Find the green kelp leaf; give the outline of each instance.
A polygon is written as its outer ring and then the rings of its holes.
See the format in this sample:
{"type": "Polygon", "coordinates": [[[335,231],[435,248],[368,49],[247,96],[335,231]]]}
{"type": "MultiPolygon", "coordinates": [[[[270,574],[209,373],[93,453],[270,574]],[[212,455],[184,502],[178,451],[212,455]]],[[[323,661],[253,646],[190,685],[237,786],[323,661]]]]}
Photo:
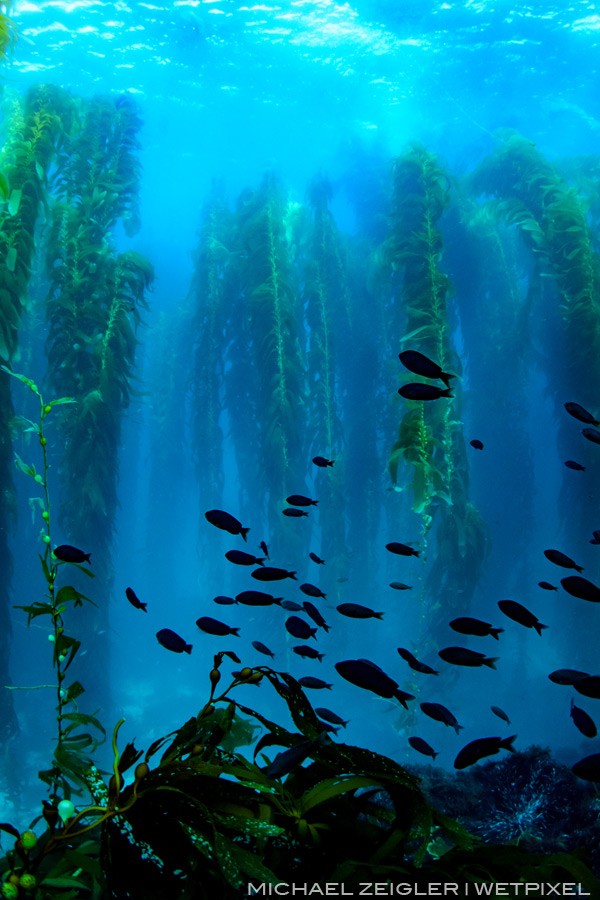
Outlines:
{"type": "Polygon", "coordinates": [[[244,879],[242,875],[242,871],[237,864],[235,852],[238,848],[230,841],[216,831],[214,839],[214,849],[221,872],[228,884],[237,889],[241,889],[244,883],[244,879]]]}
{"type": "Polygon", "coordinates": [[[91,725],[100,731],[106,737],[106,732],[104,727],[100,721],[94,716],[76,712],[78,713],[63,713],[62,719],[72,722],[64,731],[65,735],[79,725],[91,725]]]}
{"type": "MultiPolygon", "coordinates": [[[[174,739],[161,757],[161,764],[165,764],[177,758],[186,751],[190,744],[196,743],[201,727],[196,716],[187,720],[176,732],[170,733],[175,735],[174,739]]],[[[161,739],[153,744],[151,748],[147,751],[146,759],[156,751],[164,740],[172,735],[168,735],[167,738],[161,739]],[[153,749],[155,743],[157,749],[153,749]]]]}
{"type": "Polygon", "coordinates": [[[8,203],[8,211],[11,216],[15,216],[18,211],[20,206],[22,194],[22,189],[15,188],[11,191],[8,203]]]}
{"type": "Polygon", "coordinates": [[[21,606],[15,605],[14,608],[22,610],[26,612],[28,616],[28,626],[32,619],[42,615],[52,615],[53,611],[52,605],[36,601],[32,605],[26,606],[21,606]]]}
{"type": "Polygon", "coordinates": [[[279,837],[286,834],[286,829],[281,826],[273,824],[267,821],[250,816],[235,815],[231,813],[227,813],[215,812],[215,819],[228,829],[236,832],[242,835],[247,835],[259,839],[279,837]]]}
{"type": "Polygon", "coordinates": [[[57,877],[45,877],[42,881],[40,886],[58,888],[76,888],[89,892],[90,888],[85,882],[73,877],[63,876],[57,877]]]}
{"type": "Polygon", "coordinates": [[[568,872],[574,882],[586,888],[591,897],[600,895],[600,882],[594,875],[586,863],[575,854],[565,853],[559,852],[544,858],[543,862],[552,867],[556,866],[561,870],[568,872]]]}
{"type": "Polygon", "coordinates": [[[71,586],[67,585],[60,588],[56,595],[56,601],[57,605],[69,602],[73,602],[76,608],[84,605],[82,601],[93,602],[85,595],[84,595],[71,586]]]}
{"type": "Polygon", "coordinates": [[[15,453],[15,464],[18,469],[25,474],[35,478],[36,473],[35,466],[25,463],[18,454],[15,453]]]}
{"type": "Polygon", "coordinates": [[[17,259],[17,248],[12,245],[7,252],[5,259],[5,263],[7,271],[14,273],[16,265],[17,259]]]}
{"type": "Polygon", "coordinates": [[[10,834],[17,839],[21,838],[20,837],[20,833],[15,827],[8,823],[0,823],[0,831],[6,832],[10,834]]]}
{"type": "Polygon", "coordinates": [[[74,659],[81,646],[81,641],[62,633],[57,636],[54,645],[55,664],[58,663],[58,656],[65,656],[68,652],[68,657],[63,666],[63,671],[66,672],[74,659]]]}
{"type": "Polygon", "coordinates": [[[230,844],[230,852],[238,869],[246,875],[250,879],[261,883],[277,884],[281,883],[281,879],[276,876],[262,861],[257,854],[236,845],[230,844]]]}
{"type": "Polygon", "coordinates": [[[292,676],[284,672],[276,672],[268,670],[264,673],[279,695],[285,700],[295,725],[307,738],[312,738],[322,732],[322,726],[318,718],[298,681],[292,676]],[[285,689],[281,685],[280,678],[285,684],[285,689]]]}
{"type": "Polygon", "coordinates": [[[480,841],[480,838],[470,833],[462,826],[457,822],[451,818],[434,810],[434,821],[453,842],[459,847],[469,849],[480,841]]]}
{"type": "MultiPolygon", "coordinates": [[[[102,868],[98,859],[81,851],[81,846],[78,852],[69,848],[63,851],[64,860],[74,869],[79,869],[88,873],[94,877],[98,882],[102,881],[103,875],[102,868]]],[[[90,842],[88,843],[91,853],[98,854],[98,846],[90,842]]]]}
{"type": "Polygon", "coordinates": [[[10,193],[10,188],[8,180],[6,176],[2,173],[0,173],[0,197],[2,200],[6,200],[10,193]]]}
{"type": "Polygon", "coordinates": [[[50,401],[48,405],[52,407],[60,405],[71,404],[77,403],[76,399],[72,397],[63,397],[50,401]]]}
{"type": "Polygon", "coordinates": [[[72,702],[85,692],[85,688],[83,686],[79,681],[75,681],[68,687],[65,702],[66,703],[72,702]]]}
{"type": "Polygon", "coordinates": [[[299,807],[303,815],[311,809],[341,794],[361,788],[372,787],[380,787],[384,789],[382,785],[377,784],[373,779],[367,776],[353,776],[355,775],[341,778],[335,778],[327,779],[314,786],[301,797],[299,803],[299,807]]]}

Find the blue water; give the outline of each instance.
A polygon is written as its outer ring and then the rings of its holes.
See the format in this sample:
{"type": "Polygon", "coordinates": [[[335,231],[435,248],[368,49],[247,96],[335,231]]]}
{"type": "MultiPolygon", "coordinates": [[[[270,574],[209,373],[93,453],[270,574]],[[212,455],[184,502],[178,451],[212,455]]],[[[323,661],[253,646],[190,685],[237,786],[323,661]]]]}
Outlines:
{"type": "MultiPolygon", "coordinates": [[[[304,205],[313,176],[325,172],[333,186],[332,212],[343,236],[361,236],[356,197],[379,216],[372,178],[389,171],[389,162],[417,140],[435,154],[455,182],[466,176],[498,146],[498,129],[516,129],[551,161],[572,166],[597,150],[600,121],[597,62],[599,18],[592,3],[427,2],[295,2],[244,4],[236,2],[90,3],[16,3],[13,16],[20,36],[2,74],[7,120],[12,97],[43,81],[58,84],[78,96],[126,93],[137,102],[141,117],[141,229],[132,237],[117,231],[118,249],[134,249],[150,259],[157,274],[138,336],[136,397],[126,413],[121,450],[118,523],[114,546],[115,577],[108,630],[97,636],[113,690],[115,709],[102,711],[107,725],[124,715],[123,735],[144,747],[194,714],[204,701],[212,654],[225,646],[240,653],[248,665],[268,662],[249,648],[259,638],[278,652],[277,665],[297,675],[316,674],[335,684],[333,691],[314,692],[310,698],[352,719],[342,739],[385,752],[407,765],[422,762],[405,740],[416,732],[440,751],[438,763],[448,769],[462,743],[487,734],[506,734],[488,710],[492,703],[508,711],[520,746],[547,745],[568,765],[598,746],[579,735],[569,717],[570,689],[551,685],[546,674],[560,667],[595,669],[597,617],[584,601],[539,590],[537,581],[562,577],[541,555],[546,547],[558,547],[581,562],[592,581],[600,571],[598,551],[585,528],[566,523],[558,505],[562,480],[580,475],[564,470],[563,461],[581,450],[575,422],[570,455],[557,447],[558,419],[544,366],[534,361],[529,371],[524,406],[507,396],[501,410],[484,407],[481,363],[489,333],[470,334],[459,287],[453,300],[454,342],[465,364],[462,381],[464,434],[484,440],[486,450],[467,454],[470,496],[486,522],[492,546],[468,612],[506,628],[497,646],[466,640],[467,645],[501,657],[498,669],[452,670],[437,658],[422,611],[424,583],[437,549],[431,542],[426,560],[392,560],[383,547],[391,540],[420,542],[422,525],[403,495],[390,491],[387,461],[402,411],[396,392],[402,374],[394,351],[375,390],[390,398],[376,470],[354,457],[344,489],[353,498],[368,481],[383,517],[376,532],[353,538],[347,552],[347,582],[332,582],[323,610],[333,629],[318,645],[327,654],[322,665],[287,654],[282,612],[212,605],[211,597],[253,587],[246,571],[229,566],[222,553],[243,542],[209,528],[201,512],[209,507],[198,494],[188,405],[178,402],[190,388],[190,359],[178,351],[193,303],[189,295],[203,206],[215,181],[233,210],[242,191],[257,188],[266,169],[277,173],[291,204],[304,205]],[[465,726],[460,739],[440,725],[342,682],[332,667],[336,660],[357,657],[373,659],[405,686],[409,672],[397,655],[396,646],[408,646],[444,673],[444,687],[419,681],[419,698],[443,701],[465,726]],[[495,603],[510,596],[534,610],[549,629],[541,637],[500,616],[495,603]],[[206,614],[241,627],[241,641],[201,635],[193,621],[206,614]],[[156,643],[156,630],[171,627],[195,645],[191,658],[170,654],[156,643]],[[340,602],[362,603],[385,612],[385,622],[342,619],[333,607],[340,602]],[[533,493],[532,520],[522,523],[520,489],[512,476],[520,471],[533,493]],[[132,584],[150,608],[146,619],[124,600],[124,586],[132,584]],[[513,444],[514,422],[525,423],[529,439],[526,457],[513,444]],[[392,579],[409,582],[414,590],[400,593],[386,587],[392,579]],[[469,342],[479,345],[479,371],[469,363],[469,342]],[[166,341],[172,352],[164,368],[158,364],[166,341]],[[166,400],[167,424],[157,422],[161,402],[166,400]],[[361,559],[369,552],[374,560],[367,576],[361,559]]],[[[239,515],[241,506],[255,510],[248,550],[258,553],[258,541],[269,537],[251,473],[237,469],[226,409],[221,418],[225,434],[223,508],[239,515]]],[[[12,671],[15,685],[50,679],[43,661],[45,635],[26,629],[15,611],[12,671]]],[[[16,542],[15,596],[36,594],[36,530],[29,521],[26,490],[21,488],[22,510],[16,542]]],[[[43,766],[53,726],[36,724],[39,695],[21,693],[15,701],[28,748],[21,757],[23,768],[43,766]]],[[[355,369],[356,382],[383,348],[371,345],[367,314],[363,345],[339,348],[355,369]]],[[[289,489],[317,496],[324,477],[309,462],[289,489]]],[[[272,716],[285,712],[264,686],[241,699],[272,716]]],[[[299,580],[318,581],[319,573],[301,557],[273,561],[299,570],[299,580]]],[[[352,453],[341,433],[336,446],[320,448],[341,466],[352,453]]],[[[319,552],[322,537],[316,512],[305,530],[312,528],[309,548],[319,552]]],[[[539,349],[545,329],[538,309],[531,345],[539,349]]],[[[500,391],[506,373],[499,367],[485,374],[500,391]]],[[[455,252],[453,281],[468,278],[455,252]]],[[[285,582],[285,597],[302,601],[296,586],[285,582]]],[[[372,247],[385,236],[385,222],[380,216],[372,247]]],[[[598,719],[597,700],[578,699],[598,719]]],[[[466,643],[449,630],[446,644],[466,643]]]]}

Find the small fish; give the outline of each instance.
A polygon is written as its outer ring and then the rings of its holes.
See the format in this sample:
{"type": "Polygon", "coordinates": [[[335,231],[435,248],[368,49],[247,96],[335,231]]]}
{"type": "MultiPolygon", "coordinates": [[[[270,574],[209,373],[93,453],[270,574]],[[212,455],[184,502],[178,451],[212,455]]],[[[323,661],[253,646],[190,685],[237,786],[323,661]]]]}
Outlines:
{"type": "Polygon", "coordinates": [[[270,559],[269,554],[268,547],[265,541],[261,541],[259,545],[259,549],[263,552],[266,559],[270,559]]]}
{"type": "Polygon", "coordinates": [[[213,598],[213,602],[219,605],[233,605],[237,603],[237,600],[229,596],[222,595],[218,595],[213,598]]]}
{"type": "Polygon", "coordinates": [[[256,570],[251,573],[251,576],[256,579],[262,581],[269,581],[282,580],[286,578],[296,579],[296,571],[289,571],[282,568],[264,566],[256,570]]]}
{"type": "Polygon", "coordinates": [[[322,592],[320,588],[316,586],[311,583],[304,583],[300,585],[300,590],[305,594],[314,598],[321,598],[326,599],[326,594],[322,592]]]}
{"type": "Polygon", "coordinates": [[[228,513],[222,510],[214,509],[206,512],[205,517],[210,524],[233,535],[240,534],[245,541],[247,540],[247,534],[250,529],[243,527],[240,521],[228,513]]]}
{"type": "Polygon", "coordinates": [[[134,591],[131,587],[127,587],[125,591],[127,598],[131,604],[134,608],[144,610],[142,611],[147,612],[147,603],[142,603],[139,599],[134,591]]]}
{"type": "Polygon", "coordinates": [[[600,544],[600,530],[595,530],[592,532],[593,536],[593,538],[588,543],[596,545],[600,544]]]}
{"type": "Polygon", "coordinates": [[[304,510],[299,509],[291,507],[289,507],[282,510],[282,514],[288,517],[293,517],[297,518],[302,517],[307,517],[309,513],[304,510]]]}
{"type": "Polygon", "coordinates": [[[91,563],[91,553],[86,553],[80,549],[70,545],[66,544],[57,546],[52,553],[59,560],[64,562],[81,564],[85,562],[91,563]]]}
{"type": "Polygon", "coordinates": [[[294,601],[288,600],[283,600],[280,604],[281,608],[285,609],[286,611],[293,612],[302,611],[304,606],[294,601]]]}
{"type": "Polygon", "coordinates": [[[318,738],[307,741],[303,741],[288,749],[278,754],[270,765],[263,769],[263,773],[270,778],[280,778],[290,773],[293,769],[298,767],[304,760],[308,758],[314,749],[321,741],[320,735],[318,738]]]}
{"type": "Polygon", "coordinates": [[[600,602],[600,588],[584,577],[577,575],[575,576],[569,576],[561,580],[561,585],[566,592],[577,598],[592,602],[600,602]]]}
{"type": "Polygon", "coordinates": [[[580,760],[574,764],[571,770],[576,776],[584,780],[592,782],[600,782],[600,752],[586,757],[580,760]]]}
{"type": "Polygon", "coordinates": [[[400,582],[394,581],[389,584],[390,587],[396,590],[402,591],[407,590],[411,590],[413,587],[400,582]]]}
{"type": "Polygon", "coordinates": [[[316,639],[316,635],[317,629],[312,627],[304,620],[297,616],[289,616],[285,622],[285,628],[292,636],[302,640],[306,640],[311,637],[316,639]]]}
{"type": "Polygon", "coordinates": [[[247,606],[262,606],[281,605],[282,598],[274,596],[264,592],[251,590],[247,590],[237,594],[235,598],[237,602],[247,606]]]}
{"type": "Polygon", "coordinates": [[[470,444],[474,449],[478,450],[482,450],[484,449],[484,445],[482,441],[478,439],[471,439],[470,444]]]}
{"type": "Polygon", "coordinates": [[[544,556],[551,562],[564,568],[572,568],[579,572],[583,572],[583,567],[576,564],[573,559],[556,549],[548,549],[544,551],[544,556]]]}
{"type": "Polygon", "coordinates": [[[323,565],[325,564],[325,560],[320,558],[318,555],[313,552],[309,552],[309,558],[314,562],[319,565],[323,565]]]}
{"type": "Polygon", "coordinates": [[[564,462],[565,466],[572,470],[581,471],[585,471],[585,467],[577,461],[571,460],[569,459],[564,462]]]}
{"type": "Polygon", "coordinates": [[[442,397],[451,398],[454,396],[449,388],[445,389],[432,385],[420,383],[409,383],[404,385],[398,389],[399,395],[406,399],[417,401],[428,401],[437,400],[442,397]]]}
{"type": "Polygon", "coordinates": [[[408,650],[404,648],[397,648],[398,653],[408,664],[411,669],[420,673],[425,674],[439,675],[439,672],[426,664],[421,662],[408,650]]]}
{"type": "Polygon", "coordinates": [[[491,706],[490,708],[493,713],[498,717],[504,721],[510,726],[511,722],[507,714],[500,707],[496,706],[491,706]]]}
{"type": "Polygon", "coordinates": [[[225,553],[226,559],[232,563],[238,565],[246,566],[257,565],[264,566],[264,558],[259,558],[252,554],[238,550],[230,550],[225,553]]]}
{"type": "Polygon", "coordinates": [[[459,633],[463,634],[479,636],[492,636],[498,640],[499,633],[503,633],[504,629],[494,627],[489,623],[483,621],[476,618],[468,617],[459,617],[453,620],[448,624],[451,628],[459,633]]]}
{"type": "Polygon", "coordinates": [[[385,545],[387,550],[397,555],[406,556],[419,556],[419,551],[405,544],[397,542],[391,542],[385,545]]]}
{"type": "Polygon", "coordinates": [[[254,649],[263,654],[274,659],[275,655],[263,642],[256,640],[251,642],[254,649]]]}
{"type": "Polygon", "coordinates": [[[350,720],[344,720],[338,715],[327,708],[320,707],[315,709],[316,714],[322,719],[334,725],[338,725],[345,728],[350,720]]]}
{"type": "Polygon", "coordinates": [[[304,676],[300,678],[299,677],[298,682],[302,687],[312,689],[331,689],[333,685],[313,676],[304,676]]]}
{"type": "Polygon", "coordinates": [[[596,444],[600,444],[600,432],[595,428],[588,428],[583,428],[581,433],[586,439],[596,444]]]}
{"type": "Polygon", "coordinates": [[[548,628],[548,626],[540,623],[537,617],[523,605],[515,601],[509,600],[500,600],[498,604],[499,609],[509,618],[525,627],[532,628],[541,636],[542,630],[548,628]]]}
{"type": "Polygon", "coordinates": [[[336,460],[331,460],[321,456],[315,456],[312,460],[313,464],[314,464],[318,467],[324,468],[333,466],[336,460]]]}
{"type": "Polygon", "coordinates": [[[335,669],[341,677],[355,685],[385,698],[395,697],[407,709],[407,700],[414,699],[414,696],[401,690],[396,682],[385,673],[381,668],[371,661],[366,659],[353,659],[339,662],[335,664],[335,669]]]}
{"type": "Polygon", "coordinates": [[[549,674],[548,678],[554,683],[560,685],[574,686],[577,682],[590,677],[588,673],[582,672],[578,670],[566,669],[558,669],[549,674]]]}
{"type": "Polygon", "coordinates": [[[330,626],[326,622],[318,609],[309,601],[304,601],[303,605],[302,607],[313,621],[327,632],[330,630],[330,626]]]}
{"type": "Polygon", "coordinates": [[[315,500],[300,494],[294,494],[286,497],[286,503],[292,506],[297,506],[301,507],[306,506],[314,506],[318,505],[319,500],[315,500]]]}
{"type": "Polygon", "coordinates": [[[579,404],[574,402],[568,402],[564,404],[565,410],[573,417],[584,424],[588,424],[596,426],[600,426],[600,422],[587,410],[579,404]]]}
{"type": "Polygon", "coordinates": [[[577,692],[585,696],[595,699],[600,699],[600,676],[596,675],[589,675],[589,676],[579,679],[573,684],[573,686],[577,692]]]}
{"type": "Polygon", "coordinates": [[[495,670],[495,664],[499,658],[488,658],[482,653],[461,647],[447,647],[438,652],[439,657],[450,664],[472,667],[476,667],[484,665],[495,670]]]}
{"type": "Polygon", "coordinates": [[[191,654],[192,648],[192,644],[189,644],[175,632],[170,629],[166,628],[158,631],[156,634],[157,639],[160,644],[167,649],[173,652],[180,653],[184,652],[191,654]]]}
{"type": "Polygon", "coordinates": [[[321,662],[325,654],[319,652],[314,648],[310,646],[306,645],[297,645],[292,648],[292,651],[298,655],[304,658],[317,659],[321,662]]]}
{"type": "Polygon", "coordinates": [[[399,358],[404,367],[414,374],[433,379],[438,379],[443,381],[446,387],[450,387],[449,382],[451,378],[455,378],[457,376],[443,371],[439,365],[420,352],[415,350],[407,350],[399,353],[399,358]]]}
{"type": "Polygon", "coordinates": [[[558,587],[553,585],[550,583],[546,581],[540,581],[542,582],[538,582],[538,586],[543,589],[549,591],[558,591],[558,587]]]}
{"type": "Polygon", "coordinates": [[[376,618],[380,620],[383,618],[383,612],[377,612],[370,608],[360,604],[350,603],[341,603],[336,608],[342,615],[353,618],[359,619],[376,618]]]}
{"type": "Polygon", "coordinates": [[[349,580],[348,576],[341,576],[337,579],[337,583],[343,584],[344,583],[348,582],[349,580]]]}
{"type": "Polygon", "coordinates": [[[497,754],[502,748],[511,752],[516,752],[512,745],[516,737],[516,734],[506,738],[496,737],[480,738],[470,742],[460,750],[454,762],[454,768],[459,769],[463,769],[472,765],[482,759],[497,754]]]}
{"type": "Polygon", "coordinates": [[[196,624],[200,630],[212,635],[221,636],[225,636],[230,635],[239,637],[239,627],[231,627],[211,617],[204,616],[196,619],[196,624]]]}
{"type": "Polygon", "coordinates": [[[420,708],[424,714],[435,720],[440,722],[449,727],[453,727],[457,735],[465,727],[459,724],[453,713],[440,703],[424,702],[420,704],[420,708]]]}
{"type": "Polygon", "coordinates": [[[409,737],[408,740],[409,745],[415,750],[424,755],[435,759],[438,754],[425,740],[419,737],[409,737]]]}
{"type": "Polygon", "coordinates": [[[592,718],[582,709],[576,706],[571,698],[571,704],[570,715],[577,729],[585,736],[589,738],[594,738],[597,734],[597,728],[592,718]]]}

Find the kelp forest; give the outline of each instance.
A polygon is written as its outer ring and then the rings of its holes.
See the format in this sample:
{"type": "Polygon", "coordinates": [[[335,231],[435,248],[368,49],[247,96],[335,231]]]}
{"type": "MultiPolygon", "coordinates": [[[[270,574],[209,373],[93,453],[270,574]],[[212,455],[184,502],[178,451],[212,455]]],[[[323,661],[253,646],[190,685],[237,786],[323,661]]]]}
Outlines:
{"type": "MultiPolygon", "coordinates": [[[[41,720],[59,722],[54,751],[42,765],[33,829],[3,820],[3,897],[54,896],[234,897],[246,881],[304,880],[307,858],[315,881],[484,879],[568,880],[594,886],[600,859],[588,840],[599,767],[578,779],[549,753],[559,749],[550,720],[570,721],[559,691],[546,677],[550,669],[589,670],[595,605],[538,589],[542,579],[570,575],[550,572],[542,550],[558,546],[578,557],[592,581],[599,570],[593,537],[600,498],[599,433],[568,416],[563,404],[575,401],[596,414],[600,356],[600,203],[598,158],[554,159],[519,132],[496,132],[472,169],[454,172],[434,149],[414,142],[393,158],[373,153],[368,164],[316,175],[298,194],[272,169],[232,198],[227,184],[214,180],[208,196],[198,196],[197,231],[186,236],[194,268],[187,292],[161,303],[169,288],[154,278],[154,260],[139,250],[143,109],[131,95],[80,96],[42,83],[23,95],[5,91],[0,186],[0,726],[3,749],[0,794],[22,816],[10,769],[24,781],[34,726],[22,718],[23,690],[31,681],[13,651],[15,631],[29,625],[41,720]],[[434,696],[466,721],[469,737],[513,732],[495,721],[473,727],[490,705],[517,706],[518,751],[497,761],[497,807],[486,812],[487,832],[460,799],[489,790],[490,763],[454,782],[450,764],[462,741],[421,777],[425,759],[408,749],[407,738],[423,729],[418,705],[434,696]],[[451,666],[433,680],[397,656],[396,644],[441,670],[440,648],[464,642],[447,625],[463,616],[488,620],[505,631],[485,672],[459,673],[451,666]],[[275,599],[234,600],[248,583],[223,554],[236,545],[259,567],[286,567],[286,606],[317,623],[320,653],[298,652],[275,599]],[[500,785],[514,784],[517,758],[542,799],[561,789],[582,824],[568,841],[547,810],[518,830],[519,805],[501,812],[500,785]],[[135,692],[144,680],[165,693],[173,721],[149,723],[142,693],[130,744],[119,738],[124,691],[135,692]],[[449,390],[425,400],[399,396],[401,386],[431,382],[401,365],[400,352],[421,352],[448,374],[449,390]],[[496,606],[506,596],[532,607],[549,632],[520,634],[503,661],[512,626],[496,606]],[[336,665],[351,656],[378,672],[377,688],[340,675],[336,665]],[[312,704],[325,692],[356,745],[344,744],[335,717],[325,729],[312,704]],[[152,639],[153,663],[122,673],[140,633],[152,639]],[[539,696],[535,678],[551,712],[528,727],[525,701],[539,696]],[[59,699],[41,683],[48,631],[59,699]],[[202,635],[192,623],[201,615],[232,623],[202,635]],[[207,511],[228,510],[238,525],[213,529],[207,511]],[[156,628],[187,621],[185,635],[155,639],[156,628]],[[189,663],[195,695],[183,691],[181,670],[189,663]],[[129,574],[134,535],[144,550],[129,574]],[[177,822],[177,843],[163,827],[170,814],[177,822]],[[169,668],[169,649],[182,652],[180,669],[169,668]],[[533,652],[543,646],[550,660],[547,673],[533,652]],[[231,687],[217,686],[233,663],[231,687]]],[[[438,731],[429,764],[463,726],[438,731]]],[[[177,221],[174,207],[162,227],[177,221]]]]}

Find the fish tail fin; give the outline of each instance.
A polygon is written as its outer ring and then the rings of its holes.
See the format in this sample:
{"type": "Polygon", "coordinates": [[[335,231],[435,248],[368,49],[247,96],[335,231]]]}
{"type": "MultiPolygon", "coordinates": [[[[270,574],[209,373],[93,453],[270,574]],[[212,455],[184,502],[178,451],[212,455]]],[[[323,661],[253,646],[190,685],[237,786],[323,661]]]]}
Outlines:
{"type": "Polygon", "coordinates": [[[454,727],[455,731],[457,735],[461,732],[460,731],[464,729],[464,726],[461,725],[457,723],[454,727]]]}
{"type": "Polygon", "coordinates": [[[288,577],[292,578],[293,580],[297,580],[296,575],[297,574],[296,571],[293,571],[289,573],[288,577]]]}
{"type": "Polygon", "coordinates": [[[241,529],[240,527],[240,533],[245,542],[246,540],[247,542],[247,535],[250,529],[249,527],[244,528],[243,526],[241,529]]]}
{"type": "Polygon", "coordinates": [[[145,612],[147,612],[147,603],[145,602],[140,602],[139,607],[141,609],[145,612]]]}
{"type": "Polygon", "coordinates": [[[264,566],[265,561],[266,557],[262,557],[264,558],[258,558],[256,559],[256,563],[261,566],[264,566]]]}
{"type": "Polygon", "coordinates": [[[431,755],[433,760],[435,760],[439,754],[439,751],[432,751],[432,753],[431,755]]]}
{"type": "Polygon", "coordinates": [[[509,751],[513,753],[517,752],[513,746],[512,746],[515,739],[516,739],[517,735],[512,735],[500,741],[500,747],[509,751]]]}
{"type": "Polygon", "coordinates": [[[449,398],[453,398],[454,396],[452,392],[450,387],[447,387],[447,389],[441,392],[440,396],[449,398]]]}
{"type": "Polygon", "coordinates": [[[441,372],[439,376],[439,377],[445,384],[447,388],[450,388],[450,382],[449,384],[450,379],[456,378],[457,377],[453,374],[445,372],[441,372]]]}
{"type": "Polygon", "coordinates": [[[335,460],[330,460],[327,462],[327,466],[332,467],[334,466],[335,460]]]}
{"type": "Polygon", "coordinates": [[[344,720],[346,721],[342,721],[341,726],[345,728],[348,725],[350,720],[344,720]]]}
{"type": "Polygon", "coordinates": [[[274,597],[273,600],[274,604],[279,605],[281,605],[282,600],[283,602],[283,597],[274,597]]]}
{"type": "Polygon", "coordinates": [[[318,653],[317,656],[319,662],[322,662],[322,660],[325,654],[321,653],[318,653]]]}
{"type": "Polygon", "coordinates": [[[536,622],[534,626],[533,626],[537,633],[541,636],[542,632],[542,630],[546,629],[550,626],[548,626],[539,622],[536,622]]]}
{"type": "Polygon", "coordinates": [[[499,639],[499,634],[504,632],[504,628],[491,628],[490,630],[490,634],[497,640],[499,639]]]}
{"type": "Polygon", "coordinates": [[[317,506],[319,502],[318,500],[312,500],[311,503],[311,505],[317,506]]]}
{"type": "Polygon", "coordinates": [[[326,632],[329,632],[330,628],[330,626],[326,624],[323,624],[322,627],[326,632]]]}
{"type": "Polygon", "coordinates": [[[483,664],[489,667],[489,668],[496,669],[496,665],[494,664],[500,659],[497,657],[495,658],[486,658],[483,662],[483,664]]]}
{"type": "Polygon", "coordinates": [[[240,636],[239,633],[239,627],[231,627],[230,632],[233,636],[240,636]]]}
{"type": "Polygon", "coordinates": [[[311,632],[310,637],[315,638],[313,639],[317,640],[317,634],[316,636],[317,629],[315,628],[316,629],[311,629],[311,632]]]}
{"type": "Polygon", "coordinates": [[[91,552],[89,553],[85,553],[84,556],[84,561],[85,561],[91,564],[91,552]]]}
{"type": "Polygon", "coordinates": [[[189,644],[186,644],[184,648],[184,652],[185,652],[189,655],[191,655],[193,645],[189,644]]]}
{"type": "Polygon", "coordinates": [[[581,572],[583,571],[583,567],[578,565],[574,565],[575,570],[579,572],[581,572]]]}
{"type": "Polygon", "coordinates": [[[382,612],[375,612],[374,614],[374,618],[376,618],[382,621],[384,613],[382,612]]]}

